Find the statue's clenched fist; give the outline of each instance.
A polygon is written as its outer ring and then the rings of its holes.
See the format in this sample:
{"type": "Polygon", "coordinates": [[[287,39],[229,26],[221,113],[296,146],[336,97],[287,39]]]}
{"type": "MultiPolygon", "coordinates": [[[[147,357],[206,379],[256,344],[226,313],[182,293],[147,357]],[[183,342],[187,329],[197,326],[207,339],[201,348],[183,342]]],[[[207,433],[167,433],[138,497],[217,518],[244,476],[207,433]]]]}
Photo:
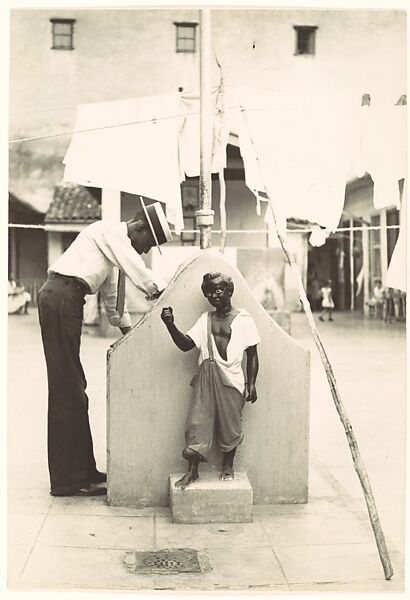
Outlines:
{"type": "Polygon", "coordinates": [[[161,314],[161,318],[166,325],[175,323],[174,322],[174,318],[173,311],[172,307],[164,307],[162,310],[161,314]]]}

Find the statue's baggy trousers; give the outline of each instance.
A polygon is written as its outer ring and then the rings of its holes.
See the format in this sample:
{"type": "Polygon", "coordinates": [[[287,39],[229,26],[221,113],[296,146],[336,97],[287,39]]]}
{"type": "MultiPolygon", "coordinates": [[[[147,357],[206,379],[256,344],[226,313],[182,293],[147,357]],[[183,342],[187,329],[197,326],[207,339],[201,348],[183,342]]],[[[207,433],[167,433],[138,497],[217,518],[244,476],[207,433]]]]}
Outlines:
{"type": "Polygon", "coordinates": [[[43,344],[47,367],[48,381],[48,461],[52,494],[64,494],[89,484],[91,474],[96,470],[88,412],[88,398],[85,391],[87,384],[79,355],[84,303],[86,290],[82,284],[74,278],[51,274],[39,292],[38,299],[39,317],[43,344]]]}
{"type": "Polygon", "coordinates": [[[185,441],[186,447],[198,452],[203,459],[207,460],[215,437],[218,446],[226,453],[237,447],[242,442],[244,435],[242,429],[242,410],[245,403],[244,397],[228,380],[218,367],[214,357],[211,339],[212,334],[210,313],[208,313],[207,322],[207,341],[209,358],[203,360],[197,373],[192,380],[193,394],[185,426],[185,441]]]}

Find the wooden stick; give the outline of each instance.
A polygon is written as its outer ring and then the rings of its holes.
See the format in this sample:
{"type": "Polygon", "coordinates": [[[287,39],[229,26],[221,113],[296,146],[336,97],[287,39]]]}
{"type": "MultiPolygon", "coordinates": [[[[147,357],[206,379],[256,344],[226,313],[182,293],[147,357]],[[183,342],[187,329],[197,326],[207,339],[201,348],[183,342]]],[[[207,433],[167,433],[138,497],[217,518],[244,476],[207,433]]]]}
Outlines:
{"type": "Polygon", "coordinates": [[[301,302],[324,368],[336,408],[343,425],[355,467],[364,495],[370,520],[384,572],[385,579],[390,580],[394,573],[388,552],[383,531],[380,522],[367,470],[362,460],[354,432],[338,391],[335,376],[330,362],[327,356],[316,326],[311,309],[303,284],[301,274],[282,234],[278,229],[273,203],[265,182],[261,165],[251,134],[250,128],[245,115],[245,109],[241,108],[249,132],[249,136],[253,147],[261,176],[280,243],[296,281],[301,302]]]}

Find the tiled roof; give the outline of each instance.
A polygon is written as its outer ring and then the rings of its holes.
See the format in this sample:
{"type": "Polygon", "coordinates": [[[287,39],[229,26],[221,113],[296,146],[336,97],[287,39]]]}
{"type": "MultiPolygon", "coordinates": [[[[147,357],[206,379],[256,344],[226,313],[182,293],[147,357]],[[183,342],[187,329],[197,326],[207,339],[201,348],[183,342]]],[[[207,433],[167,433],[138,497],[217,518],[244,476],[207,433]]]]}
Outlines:
{"type": "Polygon", "coordinates": [[[47,211],[45,219],[45,223],[90,223],[95,221],[101,219],[101,206],[97,199],[91,194],[89,190],[79,184],[69,183],[63,183],[56,186],[53,199],[47,211]]]}

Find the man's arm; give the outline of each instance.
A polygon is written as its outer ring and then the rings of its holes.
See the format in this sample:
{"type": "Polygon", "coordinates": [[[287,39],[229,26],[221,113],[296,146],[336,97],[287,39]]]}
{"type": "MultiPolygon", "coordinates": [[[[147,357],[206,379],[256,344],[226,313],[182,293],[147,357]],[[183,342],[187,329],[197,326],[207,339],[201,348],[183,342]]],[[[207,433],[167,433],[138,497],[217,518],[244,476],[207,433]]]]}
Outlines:
{"type": "Polygon", "coordinates": [[[177,328],[174,321],[173,311],[171,307],[166,307],[162,309],[161,318],[165,324],[174,342],[179,349],[185,352],[191,350],[195,345],[193,341],[190,337],[186,335],[177,328]]]}
{"type": "Polygon", "coordinates": [[[101,299],[105,308],[106,315],[111,325],[119,328],[123,334],[128,333],[131,328],[131,320],[125,301],[124,305],[124,309],[122,317],[119,316],[116,306],[117,304],[117,293],[118,275],[114,267],[100,288],[101,299]]]}
{"type": "Polygon", "coordinates": [[[118,228],[118,223],[105,229],[103,237],[103,242],[99,241],[99,248],[112,264],[113,264],[123,271],[137,288],[141,289],[147,293],[150,298],[155,299],[157,292],[165,289],[165,283],[148,268],[146,266],[141,256],[132,247],[130,238],[118,228]]]}
{"type": "Polygon", "coordinates": [[[245,400],[253,403],[257,400],[257,396],[255,384],[259,368],[259,363],[257,349],[257,345],[248,347],[246,350],[247,360],[247,388],[246,393],[245,400]]]}

